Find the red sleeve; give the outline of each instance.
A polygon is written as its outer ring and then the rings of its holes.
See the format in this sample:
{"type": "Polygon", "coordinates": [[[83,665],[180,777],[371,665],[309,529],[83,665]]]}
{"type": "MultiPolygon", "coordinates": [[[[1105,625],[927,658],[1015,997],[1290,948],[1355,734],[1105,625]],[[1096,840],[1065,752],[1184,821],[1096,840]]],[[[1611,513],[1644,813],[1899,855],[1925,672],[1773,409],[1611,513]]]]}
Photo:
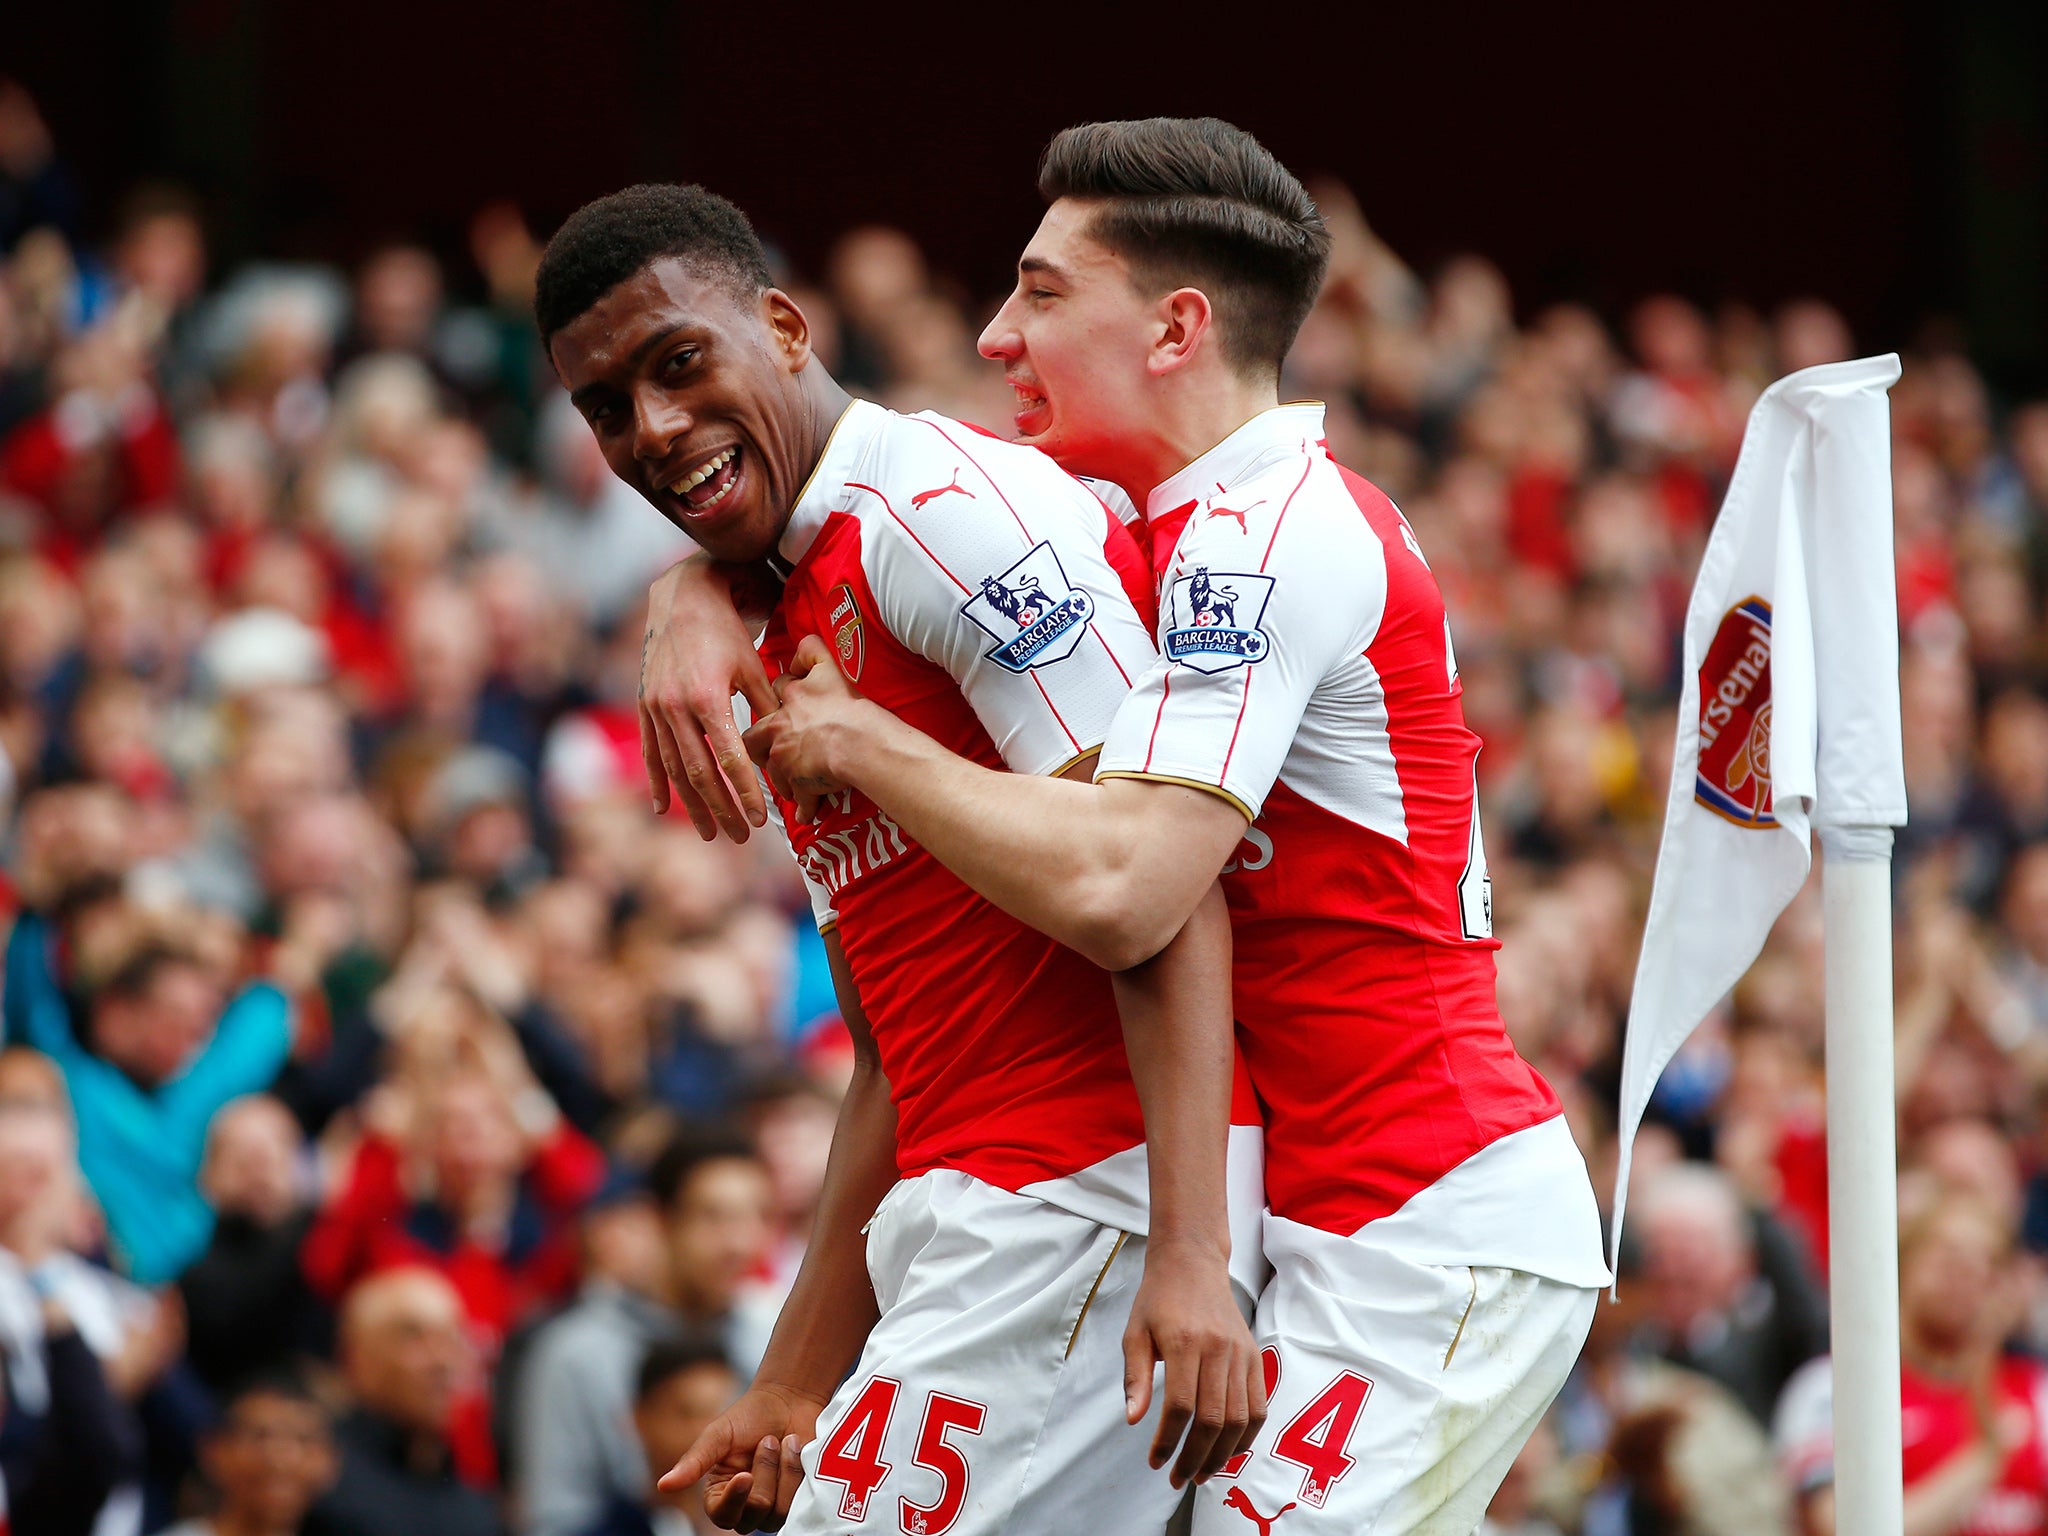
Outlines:
{"type": "Polygon", "coordinates": [[[607,1161],[599,1148],[563,1118],[558,1120],[555,1130],[538,1146],[527,1172],[533,1194],[552,1214],[564,1214],[580,1208],[604,1182],[607,1161]]]}
{"type": "Polygon", "coordinates": [[[301,1249],[301,1264],[308,1281],[317,1294],[336,1303],[354,1281],[371,1267],[371,1244],[380,1226],[403,1219],[405,1203],[398,1146],[383,1137],[370,1135],[359,1144],[340,1187],[309,1228],[301,1249]]]}

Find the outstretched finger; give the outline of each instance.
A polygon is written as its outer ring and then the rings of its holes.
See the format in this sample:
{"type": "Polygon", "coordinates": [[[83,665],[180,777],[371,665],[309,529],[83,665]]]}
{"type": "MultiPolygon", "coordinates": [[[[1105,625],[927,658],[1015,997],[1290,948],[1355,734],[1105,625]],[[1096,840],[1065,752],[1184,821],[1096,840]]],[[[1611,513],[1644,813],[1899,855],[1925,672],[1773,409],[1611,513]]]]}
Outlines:
{"type": "Polygon", "coordinates": [[[792,1434],[784,1437],[782,1444],[781,1475],[775,1505],[775,1511],[778,1525],[785,1519],[800,1488],[804,1473],[801,1458],[801,1447],[796,1436],[792,1434]]]}
{"type": "MultiPolygon", "coordinates": [[[[663,711],[650,705],[649,714],[664,772],[677,799],[700,837],[709,842],[716,837],[716,824],[707,805],[692,779],[686,748],[663,711]]],[[[697,752],[710,762],[702,744],[697,743],[697,752]]]]}
{"type": "Polygon", "coordinates": [[[638,718],[643,765],[647,775],[653,808],[657,815],[665,814],[671,805],[670,780],[663,762],[653,714],[643,700],[638,707],[638,718]]]}
{"type": "Polygon", "coordinates": [[[1268,1416],[1268,1400],[1265,1368],[1261,1352],[1255,1349],[1251,1353],[1248,1367],[1233,1373],[1234,1377],[1243,1381],[1247,1399],[1246,1421],[1234,1454],[1249,1454],[1268,1416]]]}
{"type": "Polygon", "coordinates": [[[1207,1475],[1221,1465],[1214,1452],[1227,1433],[1233,1448],[1238,1434],[1228,1421],[1227,1347],[1220,1346],[1200,1360],[1195,1407],[1171,1477],[1174,1487],[1207,1475]]]}
{"type": "MultiPolygon", "coordinates": [[[[1166,1353],[1164,1386],[1159,1422],[1148,1459],[1151,1466],[1157,1468],[1165,1467],[1185,1434],[1194,1415],[1199,1377],[1198,1359],[1179,1349],[1169,1349],[1166,1353]]],[[[1179,1486],[1182,1479],[1176,1469],[1173,1485],[1179,1486]]]]}
{"type": "Polygon", "coordinates": [[[678,1492],[691,1487],[711,1473],[726,1456],[730,1447],[730,1422],[722,1416],[705,1429],[670,1470],[658,1479],[657,1486],[665,1491],[678,1492]]]}
{"type": "Polygon", "coordinates": [[[724,1529],[736,1530],[745,1528],[741,1524],[748,1496],[753,1486],[753,1475],[750,1470],[740,1472],[722,1483],[715,1482],[707,1487],[705,1499],[706,1510],[713,1523],[724,1529]]]}
{"type": "Polygon", "coordinates": [[[742,822],[736,827],[727,825],[726,830],[736,841],[745,842],[748,828],[763,826],[767,819],[765,802],[760,784],[738,729],[729,711],[712,713],[709,718],[700,720],[707,741],[723,777],[736,794],[742,822]]]}
{"type": "Polygon", "coordinates": [[[743,1509],[741,1529],[745,1531],[777,1530],[781,1523],[776,1507],[781,1478],[782,1442],[773,1436],[764,1438],[756,1450],[752,1471],[752,1486],[743,1509]]]}
{"type": "Polygon", "coordinates": [[[1149,1331],[1135,1325],[1127,1329],[1123,1342],[1125,1364],[1124,1377],[1127,1423],[1135,1425],[1141,1422],[1150,1405],[1155,1364],[1157,1357],[1149,1331]]]}

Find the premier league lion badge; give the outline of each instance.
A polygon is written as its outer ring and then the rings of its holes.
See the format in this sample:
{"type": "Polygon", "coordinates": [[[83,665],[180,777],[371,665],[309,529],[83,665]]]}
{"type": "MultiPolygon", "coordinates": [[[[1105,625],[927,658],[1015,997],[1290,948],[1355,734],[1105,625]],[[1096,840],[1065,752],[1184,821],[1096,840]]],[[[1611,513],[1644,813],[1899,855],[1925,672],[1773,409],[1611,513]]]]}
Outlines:
{"type": "Polygon", "coordinates": [[[1699,804],[1743,828],[1775,828],[1770,773],[1771,682],[1770,671],[1772,610],[1769,603],[1753,595],[1725,614],[1700,669],[1699,749],[1695,796],[1699,804]]]}
{"type": "Polygon", "coordinates": [[[1007,670],[1018,673],[1063,660],[1076,649],[1094,612],[1088,594],[1070,587],[1056,553],[1047,542],[1040,542],[1006,572],[983,578],[980,589],[961,607],[963,613],[998,642],[986,655],[1007,670]]]}
{"type": "Polygon", "coordinates": [[[1167,595],[1164,652],[1168,659],[1210,675],[1261,660],[1271,647],[1260,623],[1276,582],[1272,577],[1256,574],[1211,572],[1204,565],[1173,583],[1167,595]]]}

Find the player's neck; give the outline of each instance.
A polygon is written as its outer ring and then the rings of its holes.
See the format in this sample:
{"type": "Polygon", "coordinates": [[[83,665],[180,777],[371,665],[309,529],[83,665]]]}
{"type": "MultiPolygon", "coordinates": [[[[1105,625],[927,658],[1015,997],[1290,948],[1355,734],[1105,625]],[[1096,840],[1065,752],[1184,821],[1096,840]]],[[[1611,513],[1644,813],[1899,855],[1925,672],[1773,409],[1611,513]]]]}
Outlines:
{"type": "Polygon", "coordinates": [[[1277,379],[1247,380],[1227,371],[1202,380],[1175,381],[1162,389],[1161,409],[1154,421],[1156,430],[1133,444],[1140,460],[1122,483],[1141,509],[1145,507],[1152,491],[1225,440],[1248,421],[1279,404],[1277,379]]]}
{"type": "Polygon", "coordinates": [[[806,483],[817,468],[836,425],[852,402],[852,398],[822,366],[814,362],[797,376],[803,397],[803,433],[799,485],[806,483]]]}

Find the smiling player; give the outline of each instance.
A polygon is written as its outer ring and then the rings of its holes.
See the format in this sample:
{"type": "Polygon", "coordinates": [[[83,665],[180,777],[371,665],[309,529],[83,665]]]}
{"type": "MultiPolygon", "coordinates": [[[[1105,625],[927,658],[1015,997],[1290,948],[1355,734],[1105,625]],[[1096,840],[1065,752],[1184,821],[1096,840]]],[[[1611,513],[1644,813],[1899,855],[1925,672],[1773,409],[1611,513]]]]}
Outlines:
{"type": "MultiPolygon", "coordinates": [[[[1466,727],[1443,601],[1412,531],[1386,496],[1327,457],[1320,406],[1278,404],[1279,367],[1322,279],[1328,236],[1301,184],[1244,132],[1214,120],[1155,120],[1069,129],[1049,147],[1039,185],[1051,207],[1020,261],[1018,286],[981,338],[1017,391],[1017,432],[1072,470],[1118,481],[1140,503],[1158,577],[1160,658],[1119,710],[1092,784],[1003,781],[859,699],[820,642],[807,639],[751,743],[779,780],[807,793],[856,785],[974,889],[1010,913],[1114,966],[1141,960],[1169,939],[1221,869],[1234,927],[1238,1031],[1268,1125],[1266,1253],[1276,1272],[1258,1304],[1272,1416],[1253,1453],[1201,1490],[1197,1530],[1469,1535],[1517,1451],[1567,1376],[1606,1278],[1591,1188],[1555,1096],[1510,1044],[1495,1007],[1491,899],[1473,781],[1478,741],[1466,727]]],[[[730,614],[698,587],[685,605],[700,697],[744,672],[730,614]]]]}
{"type": "MultiPolygon", "coordinates": [[[[1226,1179],[1258,1210],[1258,1132],[1248,1090],[1233,1130],[1227,917],[1215,894],[1157,964],[1117,981],[974,895],[904,832],[899,821],[852,791],[789,829],[827,944],[860,1065],[842,1109],[812,1240],[759,1372],[741,1403],[717,1420],[673,1477],[714,1475],[709,1507],[738,1527],[1064,1535],[1111,1506],[1125,1529],[1160,1531],[1188,1478],[1208,1475],[1244,1443],[1264,1408],[1249,1330],[1232,1299],[1232,1264],[1246,1300],[1257,1290],[1257,1224],[1233,1242],[1226,1223],[1226,1179]],[[1170,1478],[1148,1468],[1148,1436],[1131,1427],[1146,1410],[1156,1357],[1167,1376],[1152,1464],[1180,1451],[1170,1478]]],[[[847,398],[810,352],[807,322],[788,297],[771,286],[759,243],[742,215],[701,188],[638,187],[577,212],[550,243],[537,275],[536,317],[555,367],[614,471],[711,553],[736,562],[772,558],[786,577],[760,645],[771,670],[809,633],[823,633],[878,703],[987,769],[1086,773],[1130,678],[1153,655],[1138,604],[1151,607],[1142,559],[1100,500],[1044,458],[930,414],[910,418],[847,398]]]]}

